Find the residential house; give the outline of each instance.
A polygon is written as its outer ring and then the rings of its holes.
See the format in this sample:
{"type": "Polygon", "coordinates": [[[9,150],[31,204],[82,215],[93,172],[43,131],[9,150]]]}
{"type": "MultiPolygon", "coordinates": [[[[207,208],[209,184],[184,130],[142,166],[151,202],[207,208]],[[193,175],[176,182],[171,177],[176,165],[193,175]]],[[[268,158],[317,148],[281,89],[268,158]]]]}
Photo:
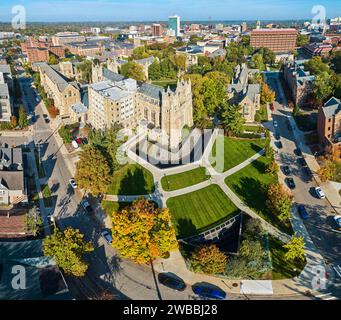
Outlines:
{"type": "Polygon", "coordinates": [[[27,203],[27,190],[24,175],[23,156],[21,148],[0,148],[0,205],[5,205],[5,206],[18,204],[19,203],[27,203]]]}
{"type": "Polygon", "coordinates": [[[259,70],[253,69],[249,69],[245,63],[240,66],[239,64],[235,69],[235,76],[232,80],[232,83],[228,87],[228,95],[230,104],[239,105],[242,107],[241,111],[246,122],[255,122],[255,117],[256,111],[260,108],[260,104],[261,88],[260,84],[249,84],[249,77],[259,72],[259,70]]]}

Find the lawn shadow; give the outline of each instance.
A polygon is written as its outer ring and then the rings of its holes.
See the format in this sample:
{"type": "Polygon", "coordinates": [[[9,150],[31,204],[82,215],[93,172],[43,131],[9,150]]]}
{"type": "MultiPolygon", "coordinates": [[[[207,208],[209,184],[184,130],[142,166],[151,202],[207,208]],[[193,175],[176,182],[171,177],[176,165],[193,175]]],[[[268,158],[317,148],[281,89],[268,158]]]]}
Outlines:
{"type": "Polygon", "coordinates": [[[177,220],[176,224],[177,236],[179,238],[184,238],[196,235],[197,233],[197,229],[193,223],[191,219],[187,218],[182,218],[178,220],[177,220]]]}
{"type": "Polygon", "coordinates": [[[149,192],[146,187],[146,180],[144,176],[143,171],[141,168],[136,168],[136,170],[132,171],[133,170],[129,169],[123,179],[121,180],[118,194],[121,195],[144,195],[149,193],[149,192]]]}

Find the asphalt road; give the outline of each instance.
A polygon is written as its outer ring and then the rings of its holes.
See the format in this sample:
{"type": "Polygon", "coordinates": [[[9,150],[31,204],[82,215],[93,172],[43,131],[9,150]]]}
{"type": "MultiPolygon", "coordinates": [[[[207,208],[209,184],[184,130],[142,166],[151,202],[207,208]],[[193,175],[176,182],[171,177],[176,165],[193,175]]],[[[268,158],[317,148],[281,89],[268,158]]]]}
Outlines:
{"type": "MultiPolygon", "coordinates": [[[[277,128],[272,127],[273,132],[280,133],[283,149],[277,149],[279,157],[281,163],[290,167],[292,171],[292,177],[297,187],[292,191],[296,205],[303,204],[309,215],[309,219],[303,222],[307,229],[312,240],[324,258],[326,262],[330,264],[331,270],[341,267],[341,233],[335,230],[333,218],[335,214],[332,207],[327,200],[319,199],[313,190],[317,185],[312,176],[307,173],[297,161],[299,157],[295,155],[294,151],[298,145],[295,140],[293,132],[288,125],[288,118],[287,120],[288,111],[284,106],[277,101],[275,104],[275,111],[273,114],[273,120],[279,124],[277,128]]],[[[341,298],[340,286],[341,282],[341,275],[334,271],[330,273],[330,287],[325,289],[331,292],[341,298]]],[[[275,78],[268,81],[271,87],[276,90],[277,100],[285,101],[285,97],[282,96],[278,86],[282,85],[275,78]]]]}

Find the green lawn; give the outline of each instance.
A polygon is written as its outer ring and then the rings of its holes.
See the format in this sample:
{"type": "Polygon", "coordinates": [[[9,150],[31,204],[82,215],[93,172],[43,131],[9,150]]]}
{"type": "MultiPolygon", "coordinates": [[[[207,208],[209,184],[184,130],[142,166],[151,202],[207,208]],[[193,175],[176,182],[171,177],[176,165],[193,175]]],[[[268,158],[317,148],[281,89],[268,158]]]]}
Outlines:
{"type": "Polygon", "coordinates": [[[116,195],[142,195],[149,194],[154,192],[154,186],[153,177],[151,173],[147,170],[141,166],[137,164],[128,164],[123,167],[114,173],[111,183],[108,188],[107,194],[116,195]]]}
{"type": "Polygon", "coordinates": [[[182,238],[194,235],[201,232],[222,222],[228,218],[238,214],[238,209],[237,208],[217,185],[212,185],[206,188],[187,194],[172,198],[167,201],[167,207],[169,208],[174,226],[178,237],[182,238]]]}
{"type": "Polygon", "coordinates": [[[206,173],[206,169],[202,167],[182,173],[163,177],[161,181],[162,186],[165,191],[171,191],[180,189],[185,188],[189,186],[195,185],[199,183],[209,179],[210,175],[206,173]]]}
{"type": "Polygon", "coordinates": [[[256,133],[261,132],[262,129],[265,129],[263,127],[259,126],[244,125],[243,127],[244,131],[250,132],[254,132],[256,133]]]}
{"type": "Polygon", "coordinates": [[[131,203],[129,202],[117,202],[107,201],[103,200],[101,204],[103,210],[105,211],[108,216],[111,216],[113,212],[117,212],[117,211],[121,210],[127,206],[131,205],[131,203]]]}
{"type": "Polygon", "coordinates": [[[262,156],[252,163],[238,172],[226,178],[225,183],[238,195],[240,199],[260,216],[273,225],[277,227],[281,230],[289,234],[294,234],[291,225],[286,226],[281,223],[281,221],[266,208],[266,188],[272,183],[276,182],[276,178],[271,175],[266,173],[266,167],[269,161],[266,157],[262,156]]]}
{"type": "Polygon", "coordinates": [[[286,249],[282,247],[284,246],[282,242],[276,238],[269,236],[269,246],[271,254],[272,264],[272,279],[275,280],[287,279],[292,278],[299,275],[305,266],[306,262],[295,262],[295,263],[284,260],[284,254],[286,253],[286,249]]]}
{"type": "Polygon", "coordinates": [[[45,207],[51,207],[53,203],[51,191],[48,185],[46,184],[42,185],[41,186],[41,190],[43,197],[43,199],[45,207]]]}
{"type": "Polygon", "coordinates": [[[177,85],[177,79],[165,79],[167,80],[162,80],[152,81],[152,84],[158,86],[162,86],[160,87],[167,88],[169,85],[171,88],[177,85]]]}
{"type": "MultiPolygon", "coordinates": [[[[263,149],[266,145],[267,139],[244,139],[238,138],[224,137],[224,150],[216,150],[217,146],[217,140],[215,143],[212,150],[211,157],[216,157],[224,159],[224,172],[230,169],[243,162],[255,154],[263,149]]],[[[216,159],[211,159],[211,163],[214,165],[216,163],[216,159]]],[[[222,139],[220,136],[216,139],[222,139]]]]}

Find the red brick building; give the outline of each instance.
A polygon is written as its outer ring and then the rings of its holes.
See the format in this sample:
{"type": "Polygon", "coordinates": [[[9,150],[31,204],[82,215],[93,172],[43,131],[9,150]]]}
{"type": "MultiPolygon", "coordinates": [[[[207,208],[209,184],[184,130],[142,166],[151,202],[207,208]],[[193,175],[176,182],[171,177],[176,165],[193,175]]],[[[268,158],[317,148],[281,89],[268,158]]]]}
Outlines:
{"type": "Polygon", "coordinates": [[[264,47],[268,48],[277,53],[291,52],[291,51],[295,50],[296,46],[297,34],[297,29],[256,29],[251,32],[251,38],[250,42],[251,46],[257,49],[258,48],[264,47]]]}

